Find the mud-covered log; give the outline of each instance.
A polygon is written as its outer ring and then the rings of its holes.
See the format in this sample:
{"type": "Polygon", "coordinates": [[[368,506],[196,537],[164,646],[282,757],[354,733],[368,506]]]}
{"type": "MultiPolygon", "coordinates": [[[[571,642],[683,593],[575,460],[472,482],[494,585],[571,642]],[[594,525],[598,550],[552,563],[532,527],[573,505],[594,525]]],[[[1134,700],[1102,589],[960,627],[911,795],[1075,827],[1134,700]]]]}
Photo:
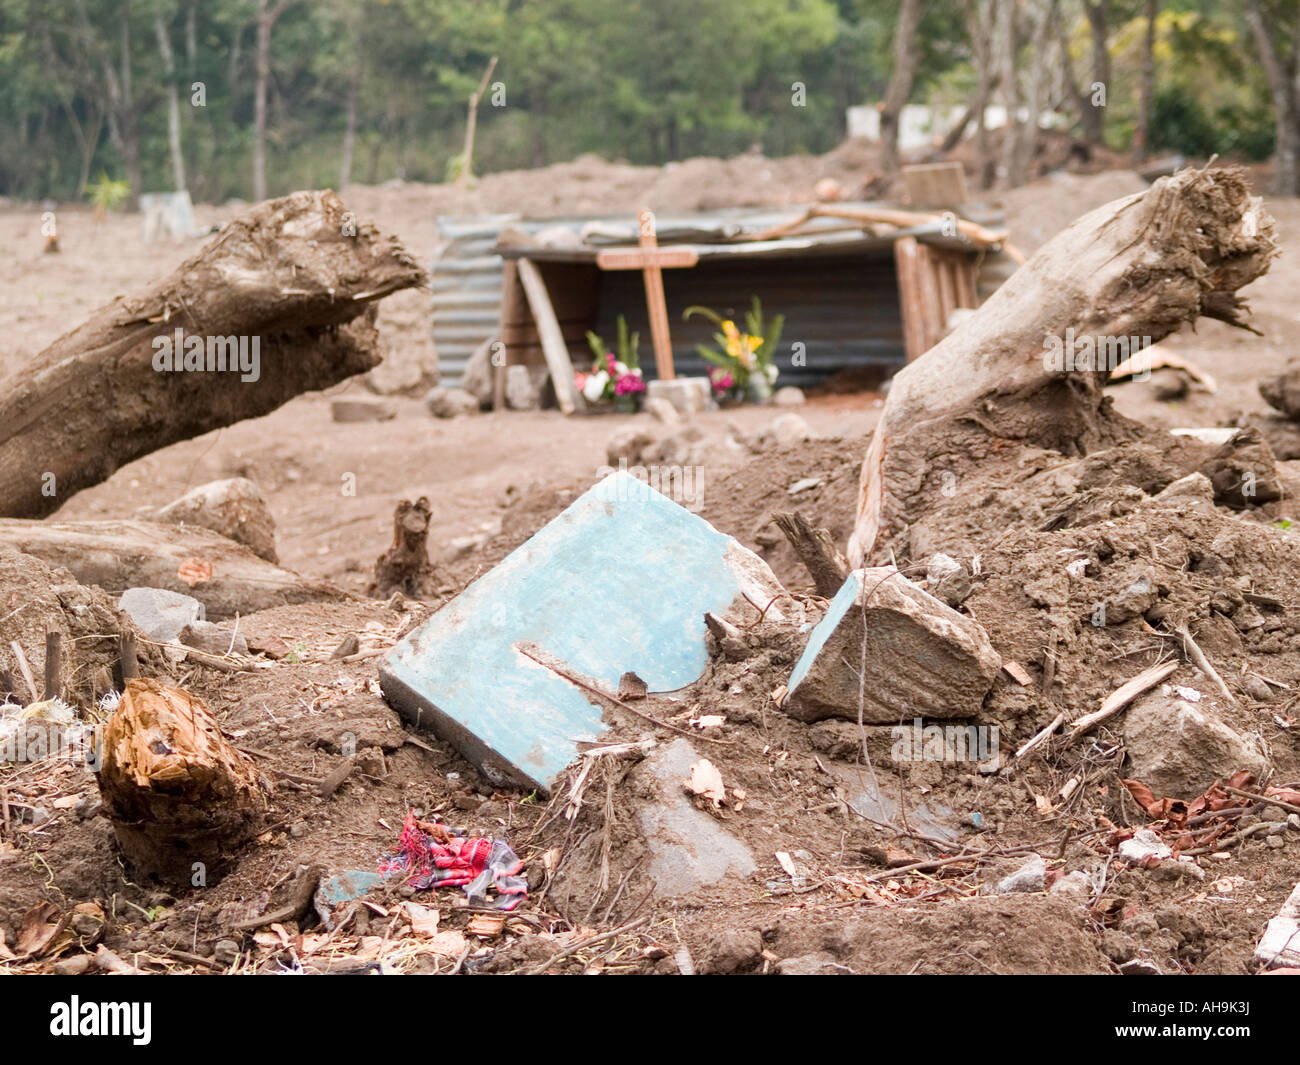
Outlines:
{"type": "Polygon", "coordinates": [[[226,742],[212,712],[201,700],[182,689],[152,680],[136,678],[128,681],[124,693],[105,730],[98,781],[104,807],[125,858],[137,873],[156,875],[166,881],[192,883],[196,873],[213,876],[221,862],[263,828],[266,810],[266,796],[251,759],[226,742]]]}
{"type": "Polygon", "coordinates": [[[342,591],[330,585],[310,580],[268,562],[240,544],[203,529],[146,521],[106,521],[62,522],[0,519],[0,544],[69,570],[81,584],[98,586],[115,598],[131,586],[155,587],[186,594],[203,603],[208,621],[290,604],[345,597],[342,591]]]}
{"type": "Polygon", "coordinates": [[[1245,327],[1238,290],[1265,272],[1276,250],[1273,222],[1237,167],[1184,172],[1089,213],[1048,242],[961,327],[895,376],[861,471],[858,512],[847,555],[852,566],[887,558],[891,545],[905,555],[908,545],[894,542],[914,523],[971,502],[958,488],[984,467],[1024,445],[1077,457],[1140,435],[1143,428],[1114,412],[1101,390],[1112,368],[1136,346],[1150,345],[1202,315],[1245,327]]]}
{"type": "Polygon", "coordinates": [[[0,386],[0,515],[38,518],[53,511],[76,491],[107,479],[119,466],[172,443],[272,411],[300,393],[322,389],[374,367],[380,360],[374,322],[377,299],[424,282],[423,271],[396,239],[355,220],[332,191],[303,191],[253,207],[171,275],[132,296],[117,299],[58,340],[0,386]],[[179,370],[168,368],[180,330],[179,370]]]}

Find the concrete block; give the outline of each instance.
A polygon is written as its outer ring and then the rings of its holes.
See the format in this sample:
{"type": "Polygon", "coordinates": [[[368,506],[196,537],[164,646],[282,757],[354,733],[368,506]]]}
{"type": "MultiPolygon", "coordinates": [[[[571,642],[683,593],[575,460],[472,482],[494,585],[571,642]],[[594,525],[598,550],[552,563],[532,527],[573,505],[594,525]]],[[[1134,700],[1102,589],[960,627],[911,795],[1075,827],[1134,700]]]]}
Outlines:
{"type": "Polygon", "coordinates": [[[800,720],[815,721],[830,717],[858,720],[860,690],[864,723],[891,724],[914,718],[976,718],[1002,664],[981,626],[969,616],[961,615],[887,566],[854,571],[829,605],[827,614],[815,628],[792,674],[783,710],[800,720]],[[865,674],[860,682],[857,670],[862,659],[864,622],[866,627],[865,674]]]}
{"type": "MultiPolygon", "coordinates": [[[[704,614],[708,612],[749,620],[757,615],[742,597],[764,605],[785,595],[769,567],[755,554],[628,473],[616,472],[602,481],[399,644],[383,660],[379,673],[385,697],[401,714],[445,737],[492,780],[545,791],[577,753],[576,742],[594,740],[605,727],[596,698],[557,672],[558,667],[616,693],[622,675],[630,670],[645,680],[651,692],[674,691],[698,679],[707,662],[704,614]]],[[[779,602],[768,611],[769,619],[781,616],[779,602]]]]}
{"type": "Polygon", "coordinates": [[[713,405],[711,385],[707,377],[682,377],[669,380],[654,379],[647,382],[646,401],[661,399],[668,401],[681,415],[689,415],[699,411],[711,409],[713,405]]]}

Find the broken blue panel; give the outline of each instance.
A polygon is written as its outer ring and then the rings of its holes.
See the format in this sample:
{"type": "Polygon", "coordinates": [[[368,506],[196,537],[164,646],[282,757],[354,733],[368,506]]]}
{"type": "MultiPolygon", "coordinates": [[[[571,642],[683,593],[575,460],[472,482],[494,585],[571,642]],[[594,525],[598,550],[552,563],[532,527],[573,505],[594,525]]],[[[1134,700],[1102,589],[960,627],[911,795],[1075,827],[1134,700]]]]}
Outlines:
{"type": "Polygon", "coordinates": [[[787,684],[788,693],[792,695],[809,671],[829,638],[836,630],[847,613],[855,604],[862,585],[862,571],[852,571],[830,602],[824,617],[814,628],[802,654],[795,667],[787,684]]]}
{"type": "Polygon", "coordinates": [[[511,782],[545,791],[577,753],[577,742],[594,740],[605,727],[593,696],[518,650],[530,644],[566,668],[616,692],[623,672],[636,672],[652,691],[672,691],[696,681],[706,664],[704,612],[725,613],[746,589],[757,595],[775,579],[749,567],[746,557],[765,572],[761,562],[726,535],[624,471],[603,480],[400,643],[384,659],[379,674],[386,699],[409,719],[431,727],[498,783],[511,782]]]}

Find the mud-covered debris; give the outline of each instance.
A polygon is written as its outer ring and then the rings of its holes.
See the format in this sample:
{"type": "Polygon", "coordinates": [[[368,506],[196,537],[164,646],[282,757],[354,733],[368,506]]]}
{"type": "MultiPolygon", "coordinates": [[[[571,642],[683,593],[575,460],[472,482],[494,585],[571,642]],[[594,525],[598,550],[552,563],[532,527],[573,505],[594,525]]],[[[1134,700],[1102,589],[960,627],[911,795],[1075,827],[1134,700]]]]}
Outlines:
{"type": "Polygon", "coordinates": [[[1275,501],[1282,498],[1283,490],[1274,454],[1258,428],[1248,427],[1240,430],[1219,449],[1204,467],[1204,471],[1213,484],[1216,502],[1239,509],[1275,501]]]}
{"type": "Polygon", "coordinates": [[[195,487],[150,516],[157,521],[189,524],[205,528],[242,544],[264,559],[274,564],[279,562],[275,544],[276,526],[261,491],[253,481],[241,476],[217,481],[195,487]]]}
{"type": "Polygon", "coordinates": [[[792,674],[783,710],[806,722],[837,717],[884,725],[910,718],[977,718],[1002,662],[979,623],[957,612],[888,566],[855,571],[832,601],[826,615],[811,634],[806,648],[792,674]]]}

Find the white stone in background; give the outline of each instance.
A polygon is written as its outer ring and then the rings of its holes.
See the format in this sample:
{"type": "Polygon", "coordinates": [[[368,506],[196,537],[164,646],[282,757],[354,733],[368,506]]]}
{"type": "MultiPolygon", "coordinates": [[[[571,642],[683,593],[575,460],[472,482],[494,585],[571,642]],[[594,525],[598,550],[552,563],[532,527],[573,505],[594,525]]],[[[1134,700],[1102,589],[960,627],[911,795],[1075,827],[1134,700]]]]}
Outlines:
{"type": "Polygon", "coordinates": [[[1018,893],[1032,893],[1044,890],[1047,872],[1045,859],[1041,855],[1034,853],[1017,870],[997,883],[995,890],[998,894],[1018,893]]]}
{"type": "Polygon", "coordinates": [[[1122,842],[1119,849],[1120,857],[1136,865],[1148,859],[1164,860],[1172,856],[1172,849],[1166,844],[1150,829],[1144,828],[1137,831],[1132,839],[1122,842]]]}
{"type": "Polygon", "coordinates": [[[140,631],[150,639],[159,642],[168,642],[176,639],[184,628],[203,617],[203,606],[199,601],[191,597],[165,589],[145,587],[134,587],[125,591],[119,599],[119,608],[127,613],[140,631]]]}
{"type": "Polygon", "coordinates": [[[680,414],[687,415],[714,407],[710,382],[707,377],[679,377],[671,380],[654,379],[647,382],[646,400],[663,399],[668,401],[680,414]]]}

